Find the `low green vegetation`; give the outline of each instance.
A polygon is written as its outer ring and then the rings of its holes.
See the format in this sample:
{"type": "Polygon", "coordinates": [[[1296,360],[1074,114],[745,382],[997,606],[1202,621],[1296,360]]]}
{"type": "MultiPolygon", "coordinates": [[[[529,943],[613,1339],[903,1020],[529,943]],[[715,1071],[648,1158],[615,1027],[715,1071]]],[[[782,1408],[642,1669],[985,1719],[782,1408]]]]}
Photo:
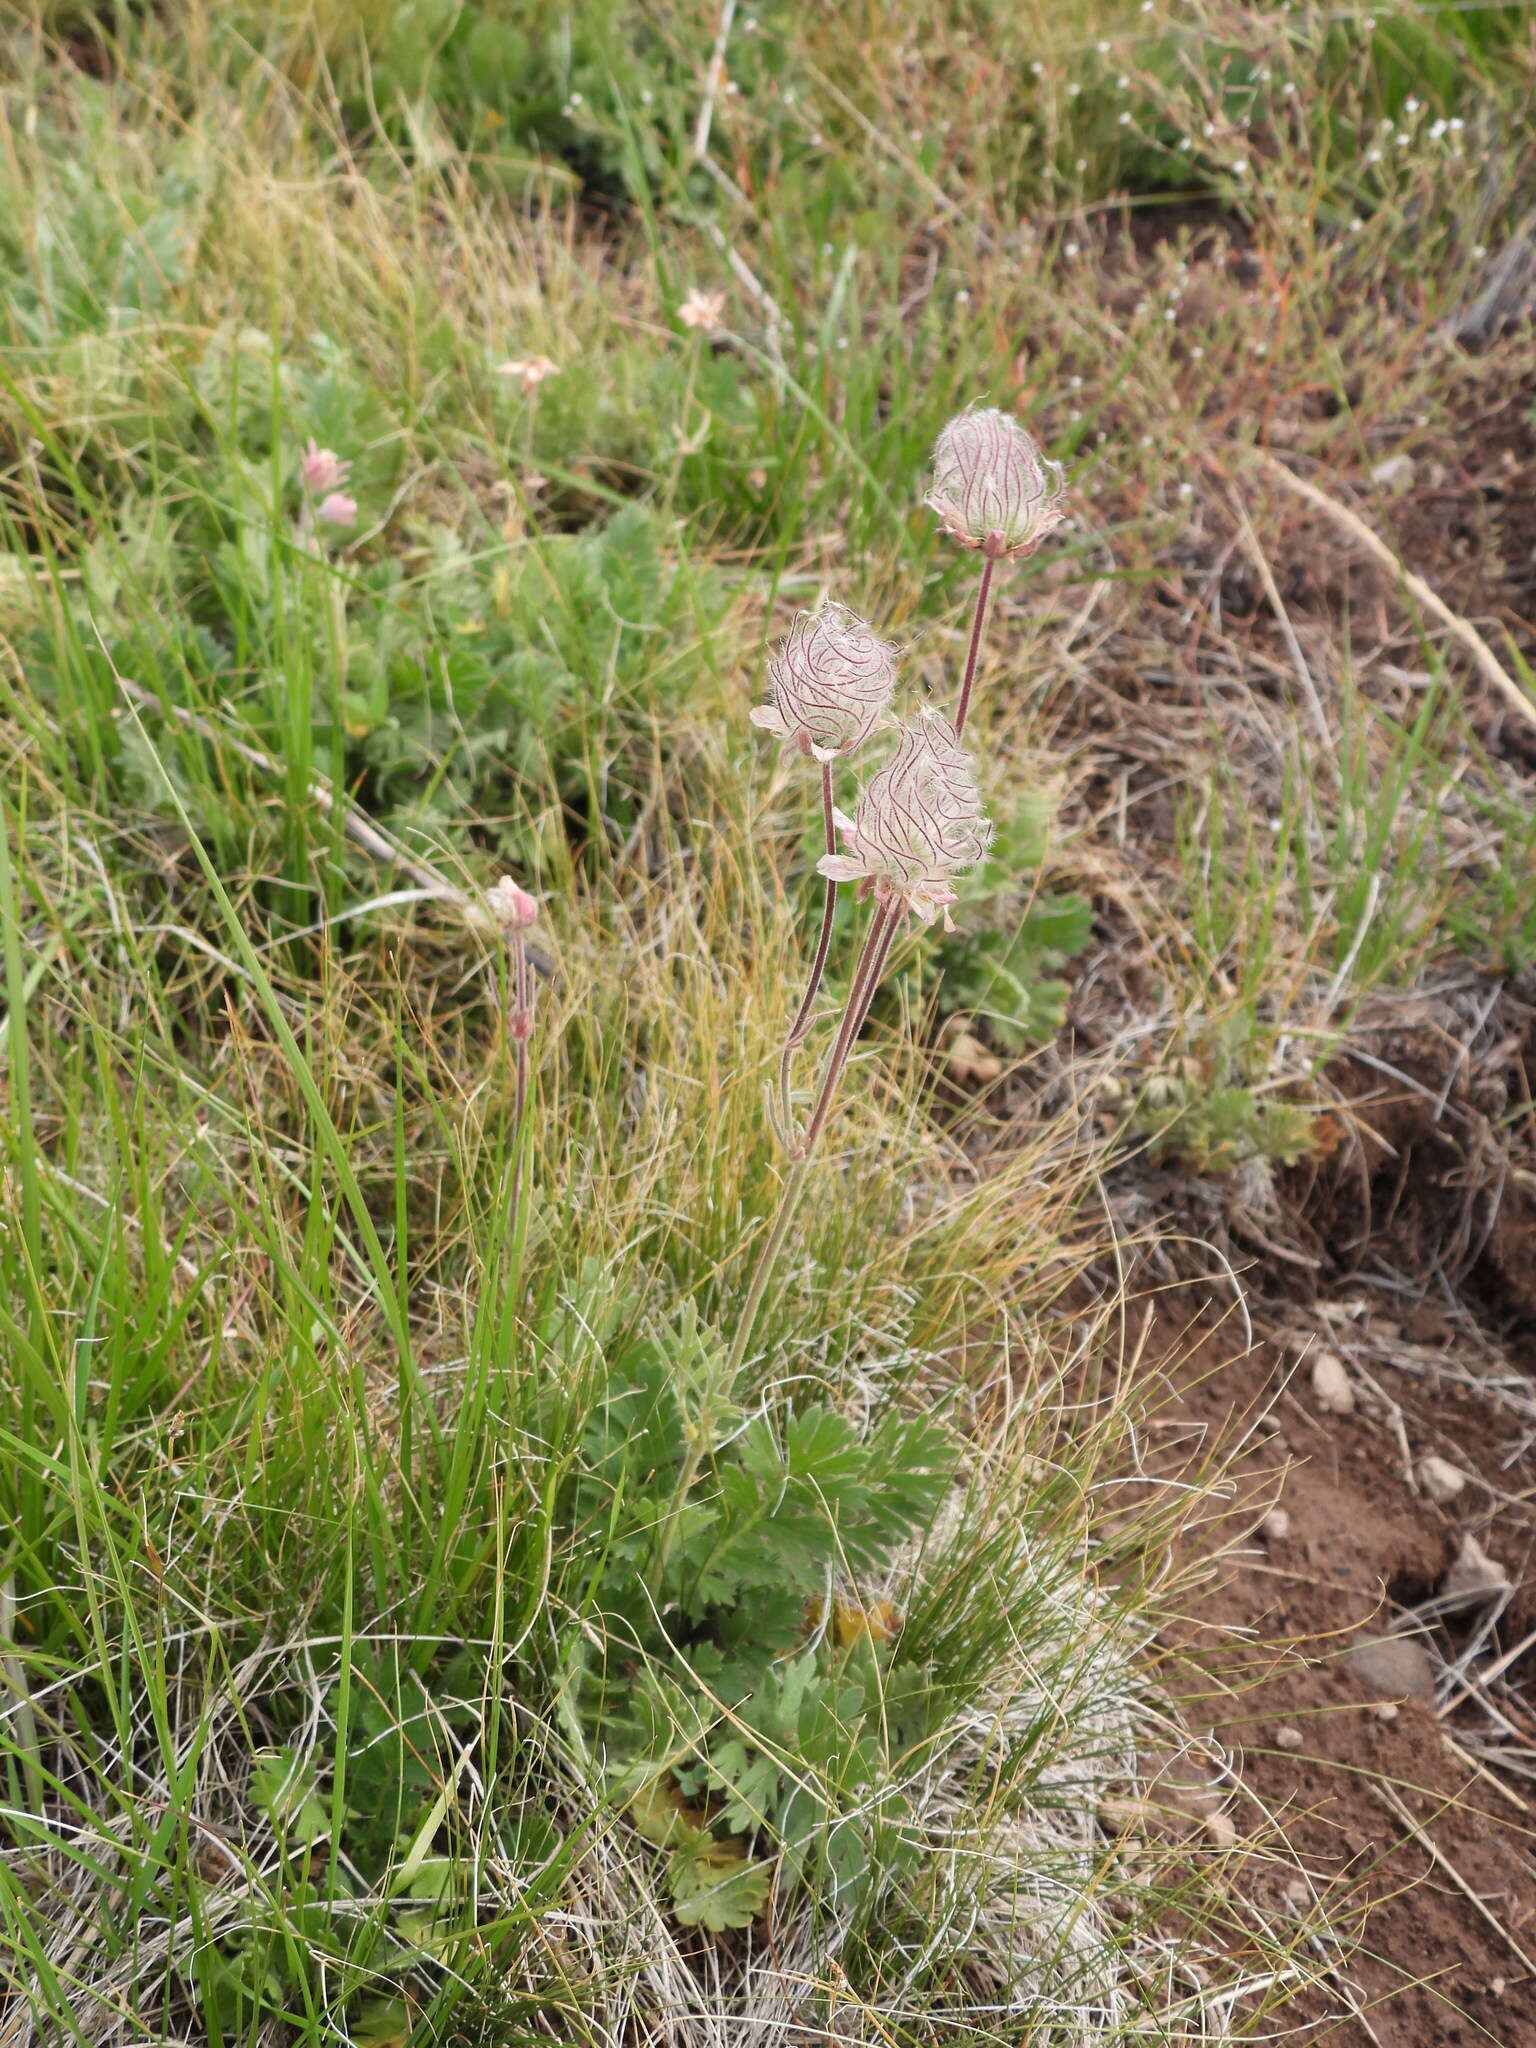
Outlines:
{"type": "MultiPolygon", "coordinates": [[[[1100,1165],[1134,1155],[1215,1177],[1308,1156],[1323,1069],[1360,1006],[1450,948],[1508,970],[1531,963],[1525,787],[1443,642],[1406,630],[1390,662],[1351,666],[1346,629],[1304,632],[1303,679],[1248,632],[1271,598],[1227,580],[1236,503],[1259,550],[1279,517],[1249,457],[1257,440],[1312,465],[1441,460],[1464,397],[1433,332],[1471,298],[1513,218],[1531,141],[1521,10],[1384,7],[1376,17],[1101,6],[1080,17],[948,0],[852,10],[430,5],[13,9],[0,19],[0,1910],[0,2000],[21,2042],[242,2048],[831,2039],[923,2044],[1198,2042],[1265,2034],[1320,1952],[1216,1833],[1142,1855],[1100,1823],[1151,1739],[1185,1741],[1158,1684],[1156,1633],[1181,1596],[1167,1509],[1104,1519],[1134,1441],[1123,1309],[1102,1287],[1100,1165]],[[1071,526],[1002,576],[971,732],[999,847],[960,891],[955,931],[900,945],[742,1365],[730,1364],[736,1314],[786,1178],[773,1092],[819,909],[815,782],[752,737],[766,645],[831,592],[899,641],[913,697],[953,702],[975,577],[920,501],[935,432],[976,399],[1015,411],[1069,470],[1071,526]],[[484,904],[503,872],[538,898],[530,1096],[521,1112],[506,946],[484,904]],[[959,1031],[1027,1106],[1013,1123],[941,1078],[959,1031]],[[337,516],[304,480],[309,450],[336,452],[337,516]],[[1158,804],[1169,818],[1152,860],[1127,825],[1158,804]]],[[[855,972],[849,902],[834,927],[826,1014],[855,972]]],[[[1397,605],[1333,582],[1280,606],[1397,605]]]]}

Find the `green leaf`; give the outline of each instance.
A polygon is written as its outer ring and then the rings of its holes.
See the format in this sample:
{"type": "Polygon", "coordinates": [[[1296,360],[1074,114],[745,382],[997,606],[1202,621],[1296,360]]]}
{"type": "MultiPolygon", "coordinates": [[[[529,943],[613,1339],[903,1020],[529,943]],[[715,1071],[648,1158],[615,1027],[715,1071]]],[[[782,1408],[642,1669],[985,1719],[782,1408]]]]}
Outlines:
{"type": "Polygon", "coordinates": [[[257,1752],[253,1758],[249,1793],[253,1803],[262,1811],[277,1832],[293,1842],[308,1845],[329,1836],[333,1827],[328,1801],[321,1796],[311,1767],[293,1749],[275,1748],[257,1752]]]}
{"type": "Polygon", "coordinates": [[[700,1925],[716,1934],[748,1926],[761,1915],[767,1903],[772,1877],[772,1864],[768,1861],[749,1862],[737,1844],[713,1844],[698,1853],[678,1852],[668,1862],[667,1877],[677,1920],[684,1926],[700,1925]]]}

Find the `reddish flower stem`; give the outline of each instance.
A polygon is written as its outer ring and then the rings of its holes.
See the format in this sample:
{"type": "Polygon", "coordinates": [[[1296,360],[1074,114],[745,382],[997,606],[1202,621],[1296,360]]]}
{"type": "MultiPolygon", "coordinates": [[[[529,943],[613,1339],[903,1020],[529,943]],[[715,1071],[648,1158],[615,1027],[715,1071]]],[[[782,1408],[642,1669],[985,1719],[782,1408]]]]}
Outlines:
{"type": "Polygon", "coordinates": [[[954,723],[957,739],[963,734],[969,711],[975,680],[995,561],[993,557],[986,556],[978,590],[969,651],[954,723]]]}
{"type": "MultiPolygon", "coordinates": [[[[821,985],[829,952],[837,906],[837,882],[828,879],[825,884],[825,902],[820,936],[806,991],[788,1035],[781,1059],[780,1092],[783,1129],[787,1135],[793,1127],[790,1081],[793,1055],[808,1033],[815,999],[821,985]]],[[[836,854],[837,844],[833,813],[832,764],[823,762],[821,769],[825,852],[836,854]]]]}
{"type": "Polygon", "coordinates": [[[805,1189],[812,1151],[829,1117],[839,1081],[853,1043],[867,1015],[887,959],[900,915],[898,908],[878,908],[868,931],[837,1039],[829,1053],[816,1106],[796,1153],[768,1236],[763,1245],[735,1331],[726,1371],[728,1383],[739,1369],[772,1273],[805,1189]]]}

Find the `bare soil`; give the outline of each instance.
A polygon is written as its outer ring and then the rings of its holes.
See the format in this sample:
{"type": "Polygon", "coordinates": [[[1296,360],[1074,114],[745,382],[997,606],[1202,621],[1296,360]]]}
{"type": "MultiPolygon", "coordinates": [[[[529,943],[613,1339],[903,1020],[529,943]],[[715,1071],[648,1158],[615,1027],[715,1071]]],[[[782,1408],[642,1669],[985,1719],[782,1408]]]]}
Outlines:
{"type": "MultiPolygon", "coordinates": [[[[1325,1110],[1307,1160],[1228,1173],[1127,1157],[1103,1182],[1122,1248],[1104,1295],[1141,1290],[1147,1370],[1146,1486],[1224,1477],[1230,1495],[1185,1543],[1198,1591],[1165,1643],[1172,1687],[1204,1732],[1241,1834],[1266,1844],[1233,1881],[1252,1909],[1291,1922],[1328,1985],[1265,2017],[1260,2032],[1317,2048],[1528,2048],[1536,2039],[1536,977],[1443,952],[1426,957],[1412,986],[1384,989],[1356,1016],[1320,1081],[1325,1110]],[[1508,1577],[1505,1593],[1452,1611],[1435,1605],[1468,1538],[1508,1577]],[[1346,1413],[1319,1404],[1312,1373],[1322,1353],[1342,1366],[1355,1405],[1346,1413]],[[1419,1469],[1432,1456],[1464,1476],[1451,1497],[1434,1499],[1419,1469]],[[1386,1639],[1399,1664],[1372,1677],[1350,1652],[1386,1639]]],[[[1190,763],[1217,745],[1257,818],[1281,809],[1275,769],[1304,718],[1275,592],[1329,711],[1337,649],[1347,644],[1379,714],[1411,721],[1423,652],[1398,591],[1319,513],[1290,501],[1254,513],[1272,589],[1222,513],[1220,489],[1199,499],[1180,553],[1157,566],[1136,607],[1077,629],[1043,698],[1050,750],[1073,760],[1071,881],[1095,894],[1096,948],[1078,965],[1067,1033],[999,1110],[1029,1115],[1078,1101],[1104,1131],[1094,1076],[1154,1060],[1174,1015],[1157,900],[1183,887],[1174,839],[1190,763]]],[[[1264,439],[1371,522],[1403,559],[1503,651],[1536,654],[1536,444],[1529,331],[1447,357],[1446,404],[1434,422],[1399,419],[1363,435],[1356,473],[1314,467],[1307,405],[1276,409],[1264,439]],[[1392,487],[1374,482],[1373,464],[1406,455],[1392,487]]],[[[1475,729],[1511,789],[1536,799],[1536,729],[1453,661],[1475,729]]],[[[1245,254],[1216,224],[1208,258],[1230,268],[1245,254]]]]}

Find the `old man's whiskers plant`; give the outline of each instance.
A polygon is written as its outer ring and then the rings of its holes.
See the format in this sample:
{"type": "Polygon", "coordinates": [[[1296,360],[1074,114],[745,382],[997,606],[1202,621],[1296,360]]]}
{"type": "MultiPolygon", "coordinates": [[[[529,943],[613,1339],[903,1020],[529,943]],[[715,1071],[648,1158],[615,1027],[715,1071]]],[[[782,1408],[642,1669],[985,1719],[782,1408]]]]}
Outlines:
{"type": "Polygon", "coordinates": [[[780,1116],[792,1166],[736,1326],[729,1362],[732,1373],[744,1358],[764,1293],[803,1195],[813,1150],[827,1125],[845,1066],[882,980],[897,933],[907,917],[953,929],[954,879],[982,862],[994,836],[983,808],[972,757],[961,746],[972,703],[995,564],[1028,555],[1061,520],[1062,477],[1015,418],[996,410],[971,410],[946,425],[935,446],[930,503],[952,538],[984,559],[954,722],[927,706],[902,723],[888,711],[895,686],[895,650],[840,603],[798,617],[769,667],[767,703],[751,712],[752,721],[819,766],[826,850],[818,865],[827,885],[822,925],[805,995],[791,1025],[780,1064],[780,1116]],[[847,1000],[807,1123],[795,1133],[791,1079],[793,1055],[808,1033],[830,946],[839,884],[847,881],[874,906],[847,1000]],[[833,778],[835,766],[894,725],[897,752],[864,786],[851,818],[836,808],[833,778]]]}

